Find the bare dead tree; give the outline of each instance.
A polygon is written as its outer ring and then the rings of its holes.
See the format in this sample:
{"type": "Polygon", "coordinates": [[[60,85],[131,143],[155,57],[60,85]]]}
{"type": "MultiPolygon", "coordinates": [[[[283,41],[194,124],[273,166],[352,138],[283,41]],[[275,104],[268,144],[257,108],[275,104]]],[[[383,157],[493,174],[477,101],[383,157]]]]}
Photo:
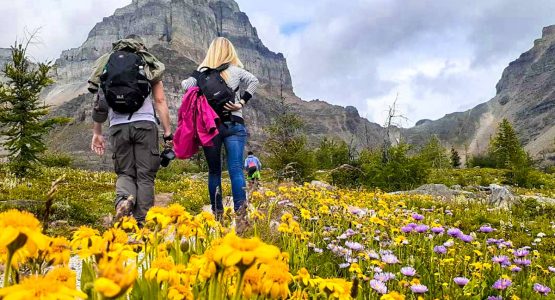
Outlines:
{"type": "Polygon", "coordinates": [[[409,120],[405,116],[399,113],[397,109],[397,103],[399,94],[397,93],[392,105],[389,106],[388,111],[388,115],[385,122],[384,126],[385,130],[384,138],[382,148],[382,159],[383,163],[387,163],[389,160],[389,150],[391,147],[391,142],[392,140],[391,135],[392,127],[400,127],[402,126],[401,122],[398,122],[399,119],[404,120],[409,120]]]}

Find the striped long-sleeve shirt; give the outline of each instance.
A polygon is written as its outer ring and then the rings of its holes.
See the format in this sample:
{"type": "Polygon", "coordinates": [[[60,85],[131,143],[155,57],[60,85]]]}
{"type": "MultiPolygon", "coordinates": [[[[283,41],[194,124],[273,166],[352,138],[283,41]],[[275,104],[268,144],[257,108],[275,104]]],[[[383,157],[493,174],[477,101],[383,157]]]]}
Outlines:
{"type": "MultiPolygon", "coordinates": [[[[226,69],[228,77],[226,81],[227,85],[233,90],[237,89],[241,83],[245,84],[246,88],[242,96],[238,93],[240,92],[236,92],[235,97],[235,102],[238,103],[241,98],[246,101],[250,99],[255,92],[258,87],[259,83],[258,79],[252,74],[244,69],[237,66],[231,65],[226,69]]],[[[192,87],[197,85],[197,81],[194,77],[190,77],[182,81],[181,85],[184,91],[192,87]]],[[[243,118],[242,109],[232,112],[232,115],[238,117],[243,118]]]]}

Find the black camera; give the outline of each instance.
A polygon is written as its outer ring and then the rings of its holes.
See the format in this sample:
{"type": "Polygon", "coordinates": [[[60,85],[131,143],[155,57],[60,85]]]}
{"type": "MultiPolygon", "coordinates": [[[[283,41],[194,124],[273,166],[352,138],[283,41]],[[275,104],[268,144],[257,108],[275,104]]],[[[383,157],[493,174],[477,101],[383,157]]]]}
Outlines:
{"type": "Polygon", "coordinates": [[[166,167],[168,166],[170,162],[176,158],[175,152],[170,148],[165,148],[160,155],[161,159],[161,163],[160,161],[161,166],[166,167]]]}
{"type": "Polygon", "coordinates": [[[161,163],[160,161],[161,166],[166,167],[168,166],[170,162],[176,158],[175,152],[174,152],[172,148],[169,144],[168,142],[173,140],[173,134],[170,134],[170,135],[166,137],[166,136],[163,137],[164,143],[165,141],[164,149],[160,155],[161,159],[161,163]]]}

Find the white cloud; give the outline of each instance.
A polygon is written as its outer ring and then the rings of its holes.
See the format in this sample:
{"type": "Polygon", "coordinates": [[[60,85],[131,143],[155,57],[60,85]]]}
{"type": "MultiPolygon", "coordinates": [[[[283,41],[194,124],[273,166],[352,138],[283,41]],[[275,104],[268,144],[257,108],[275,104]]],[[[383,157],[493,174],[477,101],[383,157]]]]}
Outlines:
{"type": "Polygon", "coordinates": [[[48,60],[58,58],[62,50],[80,46],[85,41],[89,31],[104,17],[112,14],[115,9],[129,4],[132,0],[97,0],[93,1],[77,0],[20,0],[10,1],[4,0],[0,5],[1,14],[0,25],[3,29],[0,33],[0,47],[8,47],[14,44],[15,39],[22,40],[25,36],[26,31],[32,31],[40,28],[38,37],[40,41],[29,48],[30,54],[37,60],[48,60]]]}
{"type": "Polygon", "coordinates": [[[399,93],[399,109],[411,120],[405,125],[411,125],[422,118],[435,119],[452,112],[468,109],[495,96],[495,85],[506,65],[533,45],[533,40],[540,37],[542,27],[555,23],[555,16],[551,13],[555,7],[555,2],[547,0],[531,0],[523,7],[521,0],[462,1],[423,0],[419,1],[389,0],[357,0],[340,2],[329,0],[312,1],[282,0],[279,5],[267,3],[259,7],[257,0],[238,0],[248,15],[265,15],[265,21],[252,17],[252,24],[258,28],[261,39],[275,51],[286,52],[296,93],[303,99],[319,98],[335,104],[356,106],[361,114],[378,123],[383,123],[387,108],[399,93]],[[310,22],[303,30],[288,35],[280,34],[277,29],[292,20],[281,18],[280,6],[286,6],[294,3],[299,7],[294,19],[310,22]],[[310,7],[303,16],[304,7],[310,7]]]}

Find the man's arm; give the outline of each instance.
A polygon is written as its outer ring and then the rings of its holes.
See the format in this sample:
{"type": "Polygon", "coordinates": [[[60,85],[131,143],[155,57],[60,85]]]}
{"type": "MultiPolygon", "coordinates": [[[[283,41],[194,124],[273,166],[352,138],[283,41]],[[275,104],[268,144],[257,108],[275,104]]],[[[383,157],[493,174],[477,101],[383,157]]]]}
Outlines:
{"type": "Polygon", "coordinates": [[[91,145],[91,150],[94,152],[99,155],[103,155],[105,151],[105,140],[102,134],[102,123],[96,122],[95,120],[93,127],[93,135],[91,145]]]}
{"type": "Polygon", "coordinates": [[[158,81],[152,84],[152,92],[154,100],[154,105],[160,119],[164,134],[164,137],[168,137],[172,134],[170,123],[169,111],[168,107],[164,93],[164,89],[162,81],[158,81]]]}

